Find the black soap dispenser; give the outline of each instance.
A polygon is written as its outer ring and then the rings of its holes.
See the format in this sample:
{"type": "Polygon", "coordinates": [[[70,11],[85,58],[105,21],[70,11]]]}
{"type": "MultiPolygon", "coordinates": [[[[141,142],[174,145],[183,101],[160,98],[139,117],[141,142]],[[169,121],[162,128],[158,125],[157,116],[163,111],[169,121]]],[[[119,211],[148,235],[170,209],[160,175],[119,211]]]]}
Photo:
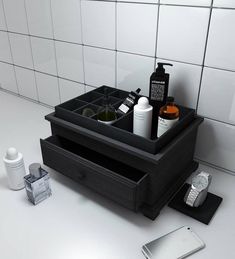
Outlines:
{"type": "Polygon", "coordinates": [[[166,100],[168,95],[169,73],[165,73],[165,70],[164,65],[173,66],[172,64],[168,63],[157,62],[158,66],[155,72],[153,72],[150,78],[149,95],[149,102],[153,107],[153,129],[154,131],[157,127],[157,120],[160,108],[166,104],[166,100]]]}

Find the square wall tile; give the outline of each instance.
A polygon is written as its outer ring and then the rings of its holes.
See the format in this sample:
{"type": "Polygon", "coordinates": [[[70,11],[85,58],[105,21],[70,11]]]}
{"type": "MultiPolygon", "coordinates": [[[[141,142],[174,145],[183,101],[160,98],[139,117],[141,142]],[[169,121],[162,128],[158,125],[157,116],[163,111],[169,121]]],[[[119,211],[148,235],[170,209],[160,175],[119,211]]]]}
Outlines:
{"type": "Polygon", "coordinates": [[[107,50],[84,46],[84,60],[85,68],[84,66],[85,72],[85,80],[86,84],[99,87],[99,86],[104,85],[108,85],[112,87],[116,86],[115,85],[115,51],[107,50]]]}
{"type": "Polygon", "coordinates": [[[209,18],[209,8],[180,7],[174,6],[160,6],[159,28],[158,35],[157,57],[165,59],[170,59],[178,61],[182,61],[197,64],[202,64],[205,46],[207,30],[209,18]]]}
{"type": "Polygon", "coordinates": [[[16,76],[19,92],[20,95],[36,100],[38,100],[37,91],[36,86],[35,75],[34,71],[18,67],[15,67],[16,76]]]}
{"type": "Polygon", "coordinates": [[[222,121],[233,124],[235,125],[235,72],[231,72],[208,68],[204,67],[202,82],[201,88],[198,109],[198,113],[203,116],[222,121]]]}
{"type": "Polygon", "coordinates": [[[210,6],[212,0],[160,0],[160,3],[163,4],[168,4],[185,5],[202,6],[210,6]]]}
{"type": "Polygon", "coordinates": [[[33,69],[33,64],[31,48],[30,44],[30,40],[29,36],[24,35],[16,34],[9,33],[9,36],[11,47],[13,59],[14,64],[17,65],[32,69],[33,69]]]}
{"type": "Polygon", "coordinates": [[[84,44],[102,47],[106,48],[115,49],[115,2],[89,1],[82,1],[82,22],[83,40],[84,44]]]}
{"type": "Polygon", "coordinates": [[[218,7],[222,7],[235,8],[235,4],[234,0],[214,0],[213,2],[213,6],[218,7]]]}
{"type": "Polygon", "coordinates": [[[27,34],[28,34],[27,18],[26,19],[25,5],[24,0],[3,0],[4,7],[7,25],[9,31],[22,33],[27,34]]]}
{"type": "Polygon", "coordinates": [[[149,83],[150,77],[152,73],[154,70],[154,58],[135,55],[118,52],[117,55],[117,87],[124,90],[129,91],[134,91],[138,88],[142,88],[140,94],[148,96],[149,94],[149,83]]]}
{"type": "Polygon", "coordinates": [[[234,157],[235,151],[235,147],[234,143],[235,137],[235,127],[227,124],[218,122],[211,120],[205,119],[203,123],[200,125],[197,140],[195,155],[195,157],[202,160],[212,164],[234,172],[235,174],[235,161],[234,157]]]}
{"type": "Polygon", "coordinates": [[[195,109],[196,109],[197,102],[201,75],[202,67],[197,65],[193,65],[170,61],[158,59],[155,61],[160,62],[165,62],[173,64],[172,68],[169,66],[165,66],[165,71],[170,74],[169,85],[168,95],[174,97],[177,104],[195,109]]]}
{"type": "Polygon", "coordinates": [[[125,0],[118,0],[121,2],[126,2],[141,3],[149,3],[158,4],[158,0],[127,0],[129,1],[125,0]]]}
{"type": "Polygon", "coordinates": [[[53,76],[51,76],[41,73],[35,72],[37,85],[39,98],[39,101],[46,104],[51,106],[55,106],[59,104],[60,102],[59,89],[58,82],[58,78],[53,76]]]}
{"type": "Polygon", "coordinates": [[[212,14],[210,26],[208,42],[207,47],[205,65],[209,66],[228,69],[235,70],[235,36],[233,28],[233,24],[235,24],[235,10],[213,9],[212,14]]]}
{"type": "Polygon", "coordinates": [[[141,4],[117,3],[117,49],[123,51],[151,56],[155,56],[155,47],[156,39],[157,25],[158,5],[145,4],[147,5],[141,4]]]}
{"type": "Polygon", "coordinates": [[[0,87],[4,89],[8,90],[15,93],[18,93],[17,85],[15,75],[14,69],[13,65],[11,65],[0,62],[0,87]]]}
{"type": "Polygon", "coordinates": [[[45,39],[33,37],[31,37],[32,50],[34,63],[35,69],[36,70],[50,74],[55,75],[57,75],[55,52],[54,41],[52,40],[45,39]]]}
{"type": "Polygon", "coordinates": [[[6,26],[4,13],[2,0],[0,0],[0,30],[7,30],[6,26]]]}
{"type": "Polygon", "coordinates": [[[0,61],[4,61],[7,62],[12,63],[12,59],[11,54],[10,45],[7,32],[0,31],[0,61]]]}
{"type": "Polygon", "coordinates": [[[92,91],[96,89],[96,87],[94,87],[86,85],[85,88],[86,93],[92,91]]]}
{"type": "Polygon", "coordinates": [[[64,102],[71,99],[76,97],[85,93],[85,88],[84,84],[81,84],[67,80],[61,79],[59,79],[59,83],[60,91],[61,102],[64,102]]]}
{"type": "Polygon", "coordinates": [[[56,47],[56,52],[58,71],[58,75],[61,77],[76,81],[82,83],[84,83],[83,58],[82,47],[83,46],[79,45],[73,44],[55,41],[56,47]]]}
{"type": "Polygon", "coordinates": [[[81,43],[81,19],[80,0],[66,0],[68,1],[60,0],[51,0],[52,14],[54,29],[54,35],[55,39],[72,42],[79,43],[81,43]]]}
{"type": "Polygon", "coordinates": [[[51,13],[50,0],[33,0],[35,1],[29,0],[25,0],[28,21],[29,31],[31,35],[41,36],[39,37],[53,38],[52,20],[51,13]]]}

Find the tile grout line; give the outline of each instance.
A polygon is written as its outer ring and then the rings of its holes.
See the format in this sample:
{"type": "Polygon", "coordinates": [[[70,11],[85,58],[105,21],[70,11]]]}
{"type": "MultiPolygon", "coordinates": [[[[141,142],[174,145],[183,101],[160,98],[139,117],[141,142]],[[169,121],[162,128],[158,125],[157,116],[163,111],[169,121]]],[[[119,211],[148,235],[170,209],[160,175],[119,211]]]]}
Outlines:
{"type": "Polygon", "coordinates": [[[225,168],[211,163],[198,158],[195,156],[194,159],[203,165],[205,165],[221,171],[223,171],[223,172],[234,176],[235,175],[235,171],[230,170],[225,168]]]}
{"type": "Polygon", "coordinates": [[[86,79],[85,64],[85,48],[83,36],[83,17],[82,12],[83,14],[82,9],[82,2],[83,1],[79,0],[80,10],[80,22],[81,34],[82,50],[82,57],[83,71],[83,75],[84,87],[85,85],[84,89],[86,93],[86,79]]]}
{"type": "MultiPolygon", "coordinates": [[[[19,96],[19,87],[16,75],[16,70],[15,70],[13,57],[12,48],[11,46],[9,34],[7,33],[8,42],[10,50],[11,57],[12,63],[13,61],[12,65],[15,78],[16,85],[17,89],[17,93],[19,96]]],[[[5,8],[3,0],[1,0],[2,4],[3,11],[5,24],[6,25],[6,29],[8,30],[8,26],[5,12],[5,8]]]]}
{"type": "Polygon", "coordinates": [[[160,0],[158,0],[158,5],[159,3],[158,7],[157,16],[157,20],[156,35],[155,50],[154,66],[154,70],[152,71],[155,71],[157,61],[155,60],[157,59],[158,45],[159,31],[160,15],[160,0]]]}
{"type": "MultiPolygon", "coordinates": [[[[39,101],[39,93],[37,83],[35,71],[35,64],[33,55],[33,51],[31,38],[32,37],[28,36],[29,38],[30,48],[32,60],[34,75],[34,80],[36,89],[37,101],[39,101]]],[[[28,33],[30,34],[29,26],[28,15],[27,11],[26,4],[25,0],[24,1],[24,8],[26,17],[27,27],[28,33]]]]}
{"type": "Polygon", "coordinates": [[[204,68],[206,56],[208,42],[210,29],[211,20],[212,16],[212,12],[213,0],[211,2],[211,3],[209,16],[207,30],[205,45],[203,57],[202,64],[201,74],[200,79],[198,93],[196,107],[196,113],[198,112],[198,108],[200,96],[202,84],[204,68]]]}
{"type": "Polygon", "coordinates": [[[55,61],[56,66],[57,80],[57,86],[59,97],[59,102],[61,103],[62,101],[61,96],[59,76],[58,67],[57,57],[56,46],[55,38],[54,25],[53,19],[52,6],[51,0],[50,1],[50,13],[52,30],[53,42],[54,49],[55,61]]]}

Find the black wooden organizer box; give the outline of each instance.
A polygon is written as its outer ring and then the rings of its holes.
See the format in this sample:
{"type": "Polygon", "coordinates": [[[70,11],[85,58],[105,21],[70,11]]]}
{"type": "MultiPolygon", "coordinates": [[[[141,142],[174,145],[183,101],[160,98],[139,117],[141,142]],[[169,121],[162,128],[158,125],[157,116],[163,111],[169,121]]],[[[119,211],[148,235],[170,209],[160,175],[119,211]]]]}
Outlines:
{"type": "Polygon", "coordinates": [[[155,219],[164,205],[168,202],[184,183],[191,173],[196,170],[198,165],[193,159],[198,126],[202,123],[203,118],[196,116],[194,110],[180,106],[180,118],[176,125],[159,138],[153,133],[151,140],[133,134],[133,110],[125,115],[119,115],[113,125],[106,125],[97,121],[96,114],[89,117],[82,116],[83,109],[89,107],[96,113],[101,103],[106,88],[112,104],[117,108],[128,95],[128,92],[105,86],[103,86],[92,91],[77,97],[55,107],[55,112],[44,117],[51,123],[52,136],[41,141],[42,156],[44,164],[71,178],[77,182],[88,187],[133,211],[140,211],[149,218],[155,219]]]}

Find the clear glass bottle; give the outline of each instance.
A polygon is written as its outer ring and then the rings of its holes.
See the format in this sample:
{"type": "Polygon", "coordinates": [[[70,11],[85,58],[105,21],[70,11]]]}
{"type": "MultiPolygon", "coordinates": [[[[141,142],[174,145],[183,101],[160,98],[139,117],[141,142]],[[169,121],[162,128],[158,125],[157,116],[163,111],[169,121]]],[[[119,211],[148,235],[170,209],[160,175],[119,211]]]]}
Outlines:
{"type": "Polygon", "coordinates": [[[110,125],[111,124],[117,119],[116,111],[114,106],[110,103],[109,97],[107,93],[107,89],[105,89],[104,92],[105,93],[102,102],[102,106],[98,109],[97,114],[97,120],[102,123],[110,125]]]}
{"type": "Polygon", "coordinates": [[[179,118],[179,108],[175,105],[174,101],[174,97],[167,97],[166,104],[160,108],[158,119],[158,128],[157,137],[159,137],[162,135],[174,125],[178,122],[179,118]]]}

